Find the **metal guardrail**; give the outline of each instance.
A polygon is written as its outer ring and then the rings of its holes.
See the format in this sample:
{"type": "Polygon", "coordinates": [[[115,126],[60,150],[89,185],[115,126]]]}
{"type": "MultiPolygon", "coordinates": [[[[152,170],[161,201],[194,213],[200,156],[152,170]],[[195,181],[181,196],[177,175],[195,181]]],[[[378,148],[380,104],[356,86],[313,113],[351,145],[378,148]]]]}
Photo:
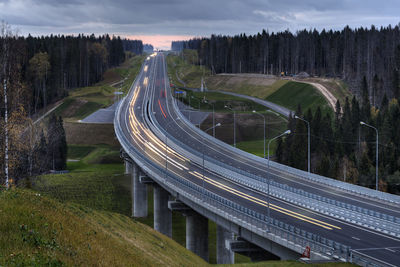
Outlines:
{"type": "MultiPolygon", "coordinates": [[[[298,177],[302,179],[309,180],[330,186],[350,192],[355,194],[360,195],[371,198],[374,198],[397,204],[400,204],[400,196],[367,188],[360,186],[351,184],[330,178],[311,173],[306,172],[302,170],[297,169],[272,161],[270,163],[270,167],[276,170],[285,172],[298,177]]],[[[187,126],[191,128],[203,137],[229,150],[246,158],[251,159],[263,164],[267,164],[267,160],[244,151],[233,147],[228,144],[216,139],[205,133],[190,123],[184,115],[180,111],[175,101],[172,101],[175,110],[182,121],[184,121],[187,126]]]]}
{"type": "MultiPolygon", "coordinates": [[[[203,206],[207,206],[211,210],[215,210],[217,215],[221,215],[240,225],[265,237],[273,240],[273,237],[279,237],[287,240],[287,247],[298,244],[303,249],[305,244],[309,245],[313,251],[318,251],[330,257],[339,257],[343,260],[347,260],[351,251],[349,247],[331,240],[326,239],[320,236],[310,233],[274,219],[270,217],[270,233],[265,233],[265,226],[268,220],[264,215],[248,209],[203,189],[192,183],[185,185],[188,181],[179,177],[175,177],[168,173],[167,175],[168,179],[163,182],[171,186],[171,181],[178,181],[178,186],[175,186],[174,190],[179,191],[181,195],[187,195],[189,199],[193,200],[203,206]],[[181,191],[181,186],[191,187],[193,192],[188,194],[189,189],[181,191]]],[[[135,151],[129,148],[130,144],[125,138],[119,123],[121,106],[126,101],[126,96],[119,104],[114,122],[116,135],[125,149],[129,153],[132,158],[138,159],[141,157],[151,165],[155,164],[135,151]]],[[[364,262],[373,263],[374,259],[371,259],[358,255],[357,259],[364,262]]],[[[162,177],[166,176],[162,169],[158,168],[159,174],[157,178],[162,183],[162,177]]],[[[354,263],[358,264],[356,260],[356,252],[350,255],[354,263]]],[[[142,168],[151,172],[149,168],[144,164],[140,164],[142,168]]],[[[206,138],[210,138],[207,134],[206,138]]]]}
{"type": "MultiPolygon", "coordinates": [[[[185,195],[190,200],[229,220],[230,221],[264,237],[273,240],[279,238],[286,240],[288,247],[298,246],[298,251],[305,248],[305,246],[309,246],[313,252],[317,252],[329,257],[337,256],[343,260],[348,260],[350,249],[349,247],[334,241],[306,231],[283,222],[272,218],[268,221],[268,217],[251,209],[247,208],[220,196],[197,185],[190,181],[177,176],[169,172],[166,174],[165,169],[145,157],[131,147],[129,142],[124,135],[119,123],[120,109],[118,106],[118,112],[114,122],[114,126],[117,137],[124,149],[136,162],[146,172],[159,183],[163,184],[170,187],[181,195],[185,195]],[[269,232],[265,231],[268,225],[269,232]]],[[[125,101],[121,101],[120,105],[125,101]]]]}
{"type": "MultiPolygon", "coordinates": [[[[389,215],[364,208],[332,199],[291,187],[287,185],[271,181],[272,187],[270,191],[271,195],[297,205],[305,207],[324,214],[379,231],[393,236],[400,237],[400,218],[389,215]],[[280,190],[279,194],[273,192],[278,192],[278,187],[296,194],[289,194],[280,190]]],[[[205,164],[207,168],[212,170],[231,180],[264,193],[267,193],[266,186],[266,179],[261,177],[236,168],[227,164],[216,161],[206,156],[205,164]],[[250,176],[252,180],[248,179],[250,176]]],[[[195,162],[201,165],[202,157],[202,153],[193,149],[170,135],[158,124],[157,120],[153,117],[152,122],[157,125],[152,130],[166,136],[171,140],[170,145],[195,162]],[[184,150],[179,150],[179,148],[184,148],[184,150]]],[[[151,112],[149,116],[154,116],[151,112]]]]}
{"type": "Polygon", "coordinates": [[[354,250],[350,250],[350,253],[349,262],[356,264],[360,266],[369,267],[374,267],[389,266],[391,267],[395,265],[389,265],[386,263],[378,260],[365,254],[358,252],[360,251],[354,250]]]}

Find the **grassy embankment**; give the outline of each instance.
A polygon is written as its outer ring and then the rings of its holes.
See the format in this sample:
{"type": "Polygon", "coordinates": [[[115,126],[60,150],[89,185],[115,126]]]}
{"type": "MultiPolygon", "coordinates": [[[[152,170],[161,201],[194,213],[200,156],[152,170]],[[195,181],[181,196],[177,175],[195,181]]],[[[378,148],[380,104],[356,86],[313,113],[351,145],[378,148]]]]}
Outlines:
{"type": "Polygon", "coordinates": [[[117,213],[88,208],[87,206],[73,203],[61,203],[51,198],[41,195],[30,190],[13,189],[6,192],[0,192],[0,252],[0,266],[7,266],[143,266],[206,266],[205,262],[172,240],[166,237],[126,216],[117,213]]]}
{"type": "Polygon", "coordinates": [[[136,56],[129,59],[119,67],[110,69],[104,74],[104,79],[96,85],[82,88],[78,88],[70,92],[68,97],[64,99],[63,105],[56,109],[56,114],[62,116],[64,120],[70,122],[79,120],[84,118],[100,108],[106,107],[112,104],[115,99],[114,92],[121,89],[123,92],[127,92],[129,87],[140,70],[141,64],[144,60],[144,56],[136,56]]]}
{"type": "MultiPolygon", "coordinates": [[[[309,108],[314,113],[319,105],[323,114],[329,113],[333,116],[333,111],[328,102],[320,92],[311,85],[296,81],[284,80],[274,76],[268,76],[248,74],[239,74],[235,75],[225,74],[211,76],[210,71],[203,67],[192,64],[197,56],[195,51],[185,51],[184,57],[169,55],[167,59],[170,79],[174,85],[181,86],[184,84],[188,87],[193,88],[199,88],[203,76],[207,86],[210,90],[228,91],[256,97],[276,103],[292,110],[297,110],[298,105],[300,105],[304,114],[309,108]]],[[[336,79],[309,78],[304,81],[319,83],[326,87],[343,104],[346,97],[351,97],[351,93],[349,92],[345,83],[336,79]]],[[[262,134],[258,133],[253,136],[248,138],[251,140],[246,140],[237,144],[238,147],[248,152],[261,156],[263,148],[262,134]]],[[[224,103],[237,103],[236,109],[249,111],[252,108],[258,109],[258,106],[253,107],[247,104],[245,99],[237,99],[222,94],[216,97],[221,103],[218,108],[218,112],[226,112],[223,108],[224,103]]],[[[272,137],[279,133],[286,128],[285,122],[280,125],[273,122],[273,125],[268,125],[267,128],[271,134],[267,134],[267,138],[272,137]]],[[[202,103],[201,108],[209,109],[209,105],[202,103]]],[[[203,97],[203,93],[193,93],[199,98],[203,97]]],[[[194,101],[193,107],[198,109],[198,102],[194,101]]],[[[271,151],[274,151],[275,144],[271,143],[272,148],[271,151]]],[[[268,123],[270,118],[266,118],[268,123]]]]}
{"type": "MultiPolygon", "coordinates": [[[[111,84],[123,77],[113,69],[106,73],[105,78],[101,83],[95,86],[75,90],[62,106],[56,112],[64,117],[64,126],[66,130],[68,149],[68,159],[67,168],[70,173],[55,175],[43,175],[34,181],[34,189],[45,195],[55,198],[64,203],[75,203],[99,211],[113,212],[127,216],[131,215],[130,181],[130,177],[123,174],[124,167],[119,156],[119,150],[120,146],[114,135],[113,124],[88,124],[76,122],[76,118],[84,118],[89,112],[82,112],[87,108],[75,104],[79,101],[97,97],[96,101],[106,104],[113,100],[113,96],[104,92],[113,92],[114,89],[110,89],[108,84],[111,84]]],[[[180,213],[173,213],[173,239],[181,245],[180,250],[185,246],[185,219],[180,213]]],[[[210,221],[209,233],[210,243],[210,261],[215,263],[215,249],[216,225],[210,221]]],[[[149,217],[136,220],[151,227],[153,226],[153,201],[151,188],[149,188],[149,217]]],[[[132,70],[123,70],[127,73],[133,73],[140,68],[141,60],[137,60],[131,63],[132,70]]],[[[133,75],[124,85],[125,90],[134,79],[133,75]]],[[[245,257],[239,257],[239,262],[248,261],[245,257]]],[[[170,263],[169,265],[181,265],[181,260],[177,260],[175,264],[170,263]]],[[[184,252],[181,256],[191,260],[184,252]]],[[[193,263],[199,262],[198,259],[193,259],[193,263]]]]}
{"type": "MultiPolygon", "coordinates": [[[[70,173],[55,175],[45,175],[32,179],[33,189],[44,197],[40,197],[30,190],[13,189],[9,192],[0,192],[0,233],[0,266],[40,266],[44,265],[55,266],[92,266],[96,265],[119,266],[133,266],[180,265],[184,266],[205,265],[204,261],[175,242],[130,218],[131,201],[130,196],[130,177],[123,174],[124,167],[119,156],[119,145],[114,134],[113,126],[109,124],[89,124],[66,122],[65,124],[68,146],[68,159],[67,168],[70,173]]],[[[135,71],[142,61],[138,58],[129,62],[130,66],[110,70],[102,83],[95,86],[74,91],[57,113],[63,115],[65,120],[74,120],[96,109],[81,105],[77,107],[76,103],[82,99],[106,105],[114,97],[106,92],[114,92],[107,85],[121,78],[121,73],[129,73],[129,77],[122,86],[126,89],[133,80],[135,71]]]]}

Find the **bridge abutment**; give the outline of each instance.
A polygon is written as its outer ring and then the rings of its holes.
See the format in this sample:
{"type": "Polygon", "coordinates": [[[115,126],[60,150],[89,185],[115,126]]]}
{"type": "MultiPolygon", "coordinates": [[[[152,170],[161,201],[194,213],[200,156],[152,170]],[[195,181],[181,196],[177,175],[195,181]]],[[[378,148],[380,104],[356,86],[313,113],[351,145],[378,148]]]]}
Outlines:
{"type": "Polygon", "coordinates": [[[169,196],[170,196],[168,192],[160,186],[155,183],[153,188],[154,196],[154,229],[161,233],[170,237],[172,237],[172,213],[168,206],[169,196]]]}
{"type": "Polygon", "coordinates": [[[148,213],[147,189],[147,188],[146,184],[142,183],[140,183],[140,170],[139,166],[135,163],[131,163],[132,168],[131,166],[132,188],[131,192],[132,194],[132,216],[135,217],[147,217],[148,213]]]}
{"type": "Polygon", "coordinates": [[[230,242],[232,242],[234,234],[231,232],[218,225],[217,226],[217,234],[216,239],[217,245],[216,243],[217,252],[216,256],[217,260],[217,264],[234,264],[234,253],[230,248],[230,242]]]}

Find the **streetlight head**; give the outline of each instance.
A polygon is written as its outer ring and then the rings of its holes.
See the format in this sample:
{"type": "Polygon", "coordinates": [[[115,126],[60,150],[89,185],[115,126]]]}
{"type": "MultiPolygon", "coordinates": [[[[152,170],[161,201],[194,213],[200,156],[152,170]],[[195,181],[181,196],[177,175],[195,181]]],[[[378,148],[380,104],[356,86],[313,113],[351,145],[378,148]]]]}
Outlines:
{"type": "Polygon", "coordinates": [[[286,135],[287,135],[291,134],[291,130],[288,130],[283,133],[286,135]]]}
{"type": "Polygon", "coordinates": [[[214,126],[217,127],[221,126],[221,123],[218,123],[214,126]]]}
{"type": "Polygon", "coordinates": [[[360,125],[365,125],[365,122],[361,121],[360,120],[360,125]]]}

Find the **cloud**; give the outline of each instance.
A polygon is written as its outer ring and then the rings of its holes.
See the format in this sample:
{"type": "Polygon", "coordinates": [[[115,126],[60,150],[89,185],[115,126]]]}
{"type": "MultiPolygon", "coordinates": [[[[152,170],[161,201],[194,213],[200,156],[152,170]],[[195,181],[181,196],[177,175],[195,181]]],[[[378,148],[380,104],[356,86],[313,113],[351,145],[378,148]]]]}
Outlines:
{"type": "Polygon", "coordinates": [[[85,0],[0,0],[0,18],[17,28],[25,35],[29,33],[36,35],[49,34],[67,34],[90,33],[101,34],[107,33],[128,36],[132,35],[149,36],[159,36],[161,42],[169,38],[165,36],[208,36],[213,33],[230,35],[242,33],[254,34],[264,29],[272,31],[308,29],[315,28],[320,30],[324,28],[340,29],[347,25],[354,27],[374,25],[378,26],[390,24],[394,25],[400,22],[400,7],[397,0],[386,0],[382,2],[371,0],[358,1],[352,0],[221,0],[85,0]]]}

